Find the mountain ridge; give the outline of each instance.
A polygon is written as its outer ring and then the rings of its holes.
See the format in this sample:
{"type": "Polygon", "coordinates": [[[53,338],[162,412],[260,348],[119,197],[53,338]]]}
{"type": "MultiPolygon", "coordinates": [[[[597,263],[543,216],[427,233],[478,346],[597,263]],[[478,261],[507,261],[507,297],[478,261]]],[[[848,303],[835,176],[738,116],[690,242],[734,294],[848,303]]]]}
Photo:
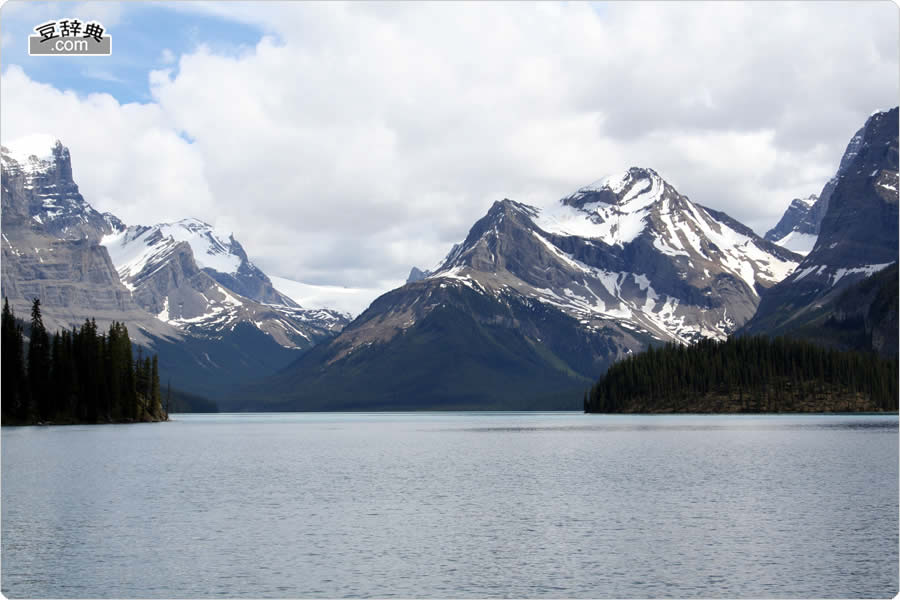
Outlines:
{"type": "Polygon", "coordinates": [[[725,338],[753,314],[760,292],[791,270],[802,257],[766,241],[723,213],[691,203],[651,169],[634,168],[579,189],[548,210],[505,199],[496,201],[438,266],[424,277],[381,295],[335,338],[305,354],[268,381],[266,390],[258,386],[235,395],[227,405],[242,410],[296,410],[472,407],[491,408],[561,407],[578,408],[572,398],[554,399],[554,390],[578,390],[613,362],[656,343],[673,340],[683,343],[704,337],[725,338]]]}

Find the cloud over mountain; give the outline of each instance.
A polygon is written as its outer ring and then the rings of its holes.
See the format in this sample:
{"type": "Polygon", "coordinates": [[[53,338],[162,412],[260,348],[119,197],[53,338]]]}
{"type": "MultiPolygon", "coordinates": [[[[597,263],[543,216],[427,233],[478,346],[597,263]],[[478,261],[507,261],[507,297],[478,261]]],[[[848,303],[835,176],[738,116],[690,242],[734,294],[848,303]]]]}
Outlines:
{"type": "Polygon", "coordinates": [[[26,70],[12,64],[3,70],[2,132],[11,139],[42,130],[64,139],[80,162],[104,166],[81,175],[81,187],[101,211],[111,210],[128,222],[160,222],[191,215],[231,231],[259,254],[251,258],[268,272],[320,284],[387,289],[403,281],[411,265],[433,265],[493,201],[505,198],[545,205],[597,174],[643,164],[676,176],[675,186],[693,200],[727,212],[760,232],[775,224],[789,199],[818,191],[833,171],[848,136],[872,110],[893,104],[898,93],[896,12],[890,3],[759,5],[746,4],[385,5],[311,4],[188,4],[172,10],[202,12],[257,26],[264,33],[256,45],[235,51],[201,44],[164,70],[148,72],[152,102],[122,104],[109,95],[77,95],[31,79],[26,70]]]}

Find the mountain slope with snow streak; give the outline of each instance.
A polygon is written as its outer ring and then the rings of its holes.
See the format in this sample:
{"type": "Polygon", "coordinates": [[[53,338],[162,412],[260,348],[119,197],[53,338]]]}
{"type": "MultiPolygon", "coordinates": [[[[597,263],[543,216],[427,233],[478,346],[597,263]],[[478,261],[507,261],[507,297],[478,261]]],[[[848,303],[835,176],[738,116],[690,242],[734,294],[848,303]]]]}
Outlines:
{"type": "Polygon", "coordinates": [[[617,360],[660,342],[688,343],[699,338],[724,338],[751,317],[759,301],[759,293],[790,273],[802,257],[764,240],[726,214],[693,203],[650,169],[634,168],[584,187],[552,207],[543,209],[509,200],[496,201],[434,270],[381,296],[334,339],[313,349],[248,396],[261,399],[263,406],[244,404],[237,408],[276,410],[462,408],[497,409],[578,408],[579,390],[617,360]]]}
{"type": "Polygon", "coordinates": [[[187,218],[173,223],[164,223],[151,226],[136,226],[104,236],[101,243],[109,249],[114,262],[121,272],[132,275],[144,270],[148,262],[152,262],[179,243],[185,243],[189,245],[197,266],[231,291],[261,303],[297,306],[291,298],[275,289],[267,275],[252,263],[241,245],[232,235],[217,231],[207,223],[195,218],[187,218]]]}
{"type": "Polygon", "coordinates": [[[349,321],[348,316],[326,309],[305,310],[291,299],[276,290],[267,276],[251,264],[239,243],[231,235],[226,238],[198,219],[186,219],[176,223],[151,226],[134,226],[103,238],[102,243],[107,249],[121,279],[139,304],[162,321],[195,335],[216,338],[240,323],[248,323],[267,334],[284,347],[307,349],[318,342],[331,337],[349,321]],[[240,291],[253,290],[257,298],[246,297],[240,291]]]}
{"type": "Polygon", "coordinates": [[[644,332],[660,340],[685,342],[702,337],[723,338],[753,315],[760,291],[785,278],[794,268],[801,257],[766,241],[726,215],[693,203],[650,169],[633,168],[579,190],[553,207],[542,209],[506,200],[496,203],[486,217],[475,225],[464,243],[428,280],[449,279],[473,280],[488,291],[509,288],[552,305],[596,328],[611,323],[644,332]]]}

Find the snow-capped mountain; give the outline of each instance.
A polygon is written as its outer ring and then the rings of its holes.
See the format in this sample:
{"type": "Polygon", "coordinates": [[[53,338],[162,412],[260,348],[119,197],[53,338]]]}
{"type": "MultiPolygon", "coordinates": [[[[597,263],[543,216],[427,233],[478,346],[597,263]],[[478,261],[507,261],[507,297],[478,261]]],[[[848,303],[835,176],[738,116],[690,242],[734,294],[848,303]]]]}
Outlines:
{"type": "Polygon", "coordinates": [[[95,241],[104,235],[124,229],[123,225],[112,213],[100,213],[85,201],[73,179],[70,152],[60,141],[48,136],[38,135],[23,139],[20,145],[12,149],[0,145],[0,161],[6,174],[11,193],[15,193],[20,200],[19,204],[34,222],[40,225],[50,234],[61,239],[88,239],[95,241]]]}
{"type": "Polygon", "coordinates": [[[769,230],[763,237],[767,240],[805,256],[813,247],[818,236],[821,215],[814,208],[819,197],[813,194],[806,198],[797,198],[793,200],[776,226],[769,230]]]}
{"type": "Polygon", "coordinates": [[[626,172],[608,177],[577,191],[551,208],[542,209],[506,200],[494,205],[487,217],[474,226],[467,239],[429,279],[473,280],[489,291],[508,289],[557,307],[594,329],[611,322],[647,333],[658,339],[684,342],[701,337],[723,338],[754,314],[759,292],[784,278],[796,265],[800,257],[763,240],[725,214],[692,203],[651,169],[633,168],[626,172]]]}
{"type": "Polygon", "coordinates": [[[41,298],[44,321],[50,330],[78,326],[91,317],[104,329],[113,320],[125,323],[133,340],[160,353],[160,370],[173,378],[174,388],[196,393],[219,393],[249,379],[269,374],[297,357],[297,351],[334,336],[348,320],[348,316],[325,309],[306,310],[274,288],[266,275],[249,261],[243,248],[232,236],[219,234],[203,222],[191,219],[154,227],[126,227],[114,215],[98,212],[82,197],[74,180],[70,152],[59,141],[47,136],[32,136],[2,147],[2,292],[18,317],[27,318],[33,297],[41,298]]]}
{"type": "Polygon", "coordinates": [[[165,223],[152,226],[136,226],[105,236],[100,242],[109,249],[114,263],[125,281],[141,272],[147,265],[179,243],[184,242],[188,244],[198,267],[233,292],[260,303],[297,306],[292,299],[276,290],[268,276],[252,263],[241,245],[232,235],[216,231],[212,226],[198,219],[187,218],[173,223],[165,223]]]}
{"type": "Polygon", "coordinates": [[[531,405],[523,400],[578,386],[600,374],[611,362],[658,341],[688,342],[698,338],[723,338],[753,316],[761,292],[790,273],[802,257],[764,240],[726,214],[692,203],[651,169],[633,168],[583,188],[545,210],[509,200],[497,201],[436,269],[423,278],[383,295],[333,340],[300,359],[271,383],[277,395],[271,407],[318,408],[325,397],[344,407],[467,407],[477,397],[479,407],[559,407],[546,399],[531,405]],[[524,403],[505,403],[520,393],[524,403]],[[377,376],[385,371],[393,374],[388,380],[377,376]]]}
{"type": "Polygon", "coordinates": [[[814,247],[790,276],[766,293],[757,313],[745,329],[749,332],[781,333],[802,326],[821,308],[825,306],[846,288],[898,261],[898,108],[887,111],[874,113],[852,139],[842,159],[837,173],[826,185],[818,202],[827,201],[827,211],[822,219],[819,234],[814,247]]]}
{"type": "Polygon", "coordinates": [[[198,219],[189,218],[177,222],[149,226],[134,226],[102,238],[101,244],[106,247],[122,281],[131,291],[137,303],[165,322],[196,335],[217,336],[241,322],[249,323],[272,337],[282,346],[305,349],[320,341],[331,337],[349,321],[345,315],[326,309],[305,310],[287,296],[277,291],[267,276],[249,261],[242,247],[231,235],[225,236],[198,219]]]}

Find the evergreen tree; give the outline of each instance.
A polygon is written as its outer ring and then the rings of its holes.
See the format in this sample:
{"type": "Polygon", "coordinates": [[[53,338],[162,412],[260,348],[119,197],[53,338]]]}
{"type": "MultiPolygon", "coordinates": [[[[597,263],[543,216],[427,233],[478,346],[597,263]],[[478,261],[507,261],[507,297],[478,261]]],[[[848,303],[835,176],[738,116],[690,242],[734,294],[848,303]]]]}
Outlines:
{"type": "Polygon", "coordinates": [[[28,355],[28,376],[32,398],[40,420],[45,421],[51,419],[52,405],[50,396],[51,392],[49,384],[50,378],[50,355],[49,338],[43,323],[40,308],[40,299],[34,298],[31,313],[31,334],[28,355]]]}
{"type": "Polygon", "coordinates": [[[668,343],[659,350],[649,349],[643,354],[629,357],[615,364],[591,389],[585,403],[587,412],[606,412],[661,410],[672,411],[697,410],[698,402],[707,410],[724,411],[873,410],[896,411],[898,404],[898,364],[896,359],[886,360],[875,355],[820,348],[808,342],[783,338],[748,337],[723,341],[701,340],[689,347],[668,343]]]}
{"type": "Polygon", "coordinates": [[[99,333],[95,319],[86,320],[80,328],[58,332],[50,337],[43,324],[39,300],[35,299],[32,308],[31,327],[26,366],[23,331],[9,307],[8,300],[4,304],[2,318],[2,378],[2,418],[4,423],[25,423],[50,420],[62,422],[110,422],[143,418],[145,409],[149,419],[165,418],[162,413],[157,355],[144,357],[140,348],[137,360],[133,358],[131,345],[126,326],[117,322],[111,323],[108,333],[99,333]]]}

